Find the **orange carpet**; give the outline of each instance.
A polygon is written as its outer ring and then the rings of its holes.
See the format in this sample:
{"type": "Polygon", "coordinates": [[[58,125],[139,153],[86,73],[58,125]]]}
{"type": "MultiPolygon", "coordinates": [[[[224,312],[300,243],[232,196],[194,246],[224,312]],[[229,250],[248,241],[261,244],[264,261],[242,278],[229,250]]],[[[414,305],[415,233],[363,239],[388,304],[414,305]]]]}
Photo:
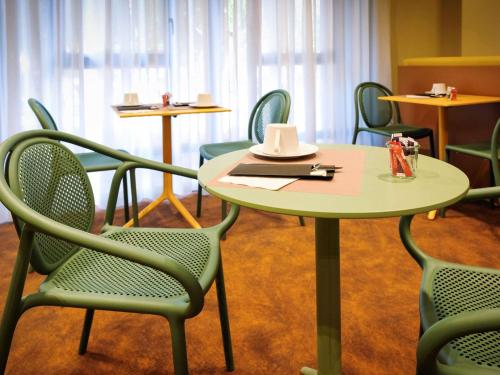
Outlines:
{"type": "MultiPolygon", "coordinates": [[[[234,374],[297,374],[302,366],[314,367],[316,358],[315,319],[314,221],[306,217],[306,227],[300,227],[296,218],[243,209],[238,220],[222,244],[222,249],[236,368],[234,374]]],[[[413,374],[415,370],[415,351],[418,333],[418,291],[420,279],[420,269],[403,248],[398,235],[398,219],[341,220],[341,249],[343,374],[413,374]]],[[[6,374],[172,374],[169,330],[167,321],[160,317],[101,311],[96,312],[87,354],[81,357],[77,353],[84,310],[45,306],[24,313],[17,327],[7,368],[6,374]]],[[[430,254],[443,259],[483,266],[498,267],[500,263],[498,248],[500,233],[499,209],[490,209],[485,203],[473,203],[458,206],[448,211],[447,218],[429,222],[424,215],[419,215],[414,222],[417,241],[430,254]]],[[[225,374],[215,292],[213,287],[207,296],[203,313],[187,322],[188,357],[191,374],[225,374]]],[[[0,310],[4,306],[10,275],[17,247],[17,238],[11,225],[1,225],[0,230],[0,310]]],[[[141,225],[186,226],[166,203],[144,220],[141,225]]],[[[206,198],[201,225],[216,223],[219,213],[219,202],[215,199],[206,198]]],[[[34,290],[43,277],[32,273],[28,277],[26,290],[34,290]]],[[[190,211],[194,213],[195,197],[191,196],[183,200],[190,211]]]]}

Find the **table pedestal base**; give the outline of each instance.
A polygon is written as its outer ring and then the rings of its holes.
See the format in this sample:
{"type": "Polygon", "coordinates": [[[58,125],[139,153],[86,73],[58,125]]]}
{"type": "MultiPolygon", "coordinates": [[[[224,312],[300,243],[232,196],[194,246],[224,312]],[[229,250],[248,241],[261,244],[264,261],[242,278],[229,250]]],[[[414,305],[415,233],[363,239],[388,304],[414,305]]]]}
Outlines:
{"type": "Polygon", "coordinates": [[[300,370],[300,374],[303,375],[316,375],[318,374],[317,370],[306,367],[304,367],[300,370]]]}
{"type": "MultiPolygon", "coordinates": [[[[165,173],[163,179],[163,191],[161,195],[142,210],[139,212],[138,217],[139,220],[148,214],[165,200],[168,200],[186,220],[193,228],[201,228],[200,224],[199,224],[185,207],[176,197],[173,192],[173,183],[171,174],[165,173]]],[[[171,133],[171,116],[163,116],[162,125],[163,149],[163,162],[167,164],[172,164],[171,133]]],[[[123,226],[128,227],[134,226],[132,219],[123,226]]]]}

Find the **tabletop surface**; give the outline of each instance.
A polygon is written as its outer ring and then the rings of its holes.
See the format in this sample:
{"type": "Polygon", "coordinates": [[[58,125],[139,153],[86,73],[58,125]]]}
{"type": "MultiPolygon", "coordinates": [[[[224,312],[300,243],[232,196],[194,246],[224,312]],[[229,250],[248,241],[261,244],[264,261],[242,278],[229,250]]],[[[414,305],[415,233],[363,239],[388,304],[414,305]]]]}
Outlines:
{"type": "Polygon", "coordinates": [[[407,97],[406,95],[386,96],[377,97],[381,100],[400,102],[403,103],[409,103],[427,105],[442,107],[452,107],[472,105],[494,103],[500,103],[500,97],[457,94],[457,100],[452,101],[446,98],[434,98],[430,97],[418,98],[407,97]]]}
{"type": "Polygon", "coordinates": [[[469,187],[469,181],[466,175],[457,168],[440,160],[422,155],[418,156],[418,166],[415,179],[401,179],[391,176],[389,171],[388,150],[384,148],[358,145],[319,145],[320,148],[329,148],[343,150],[352,150],[365,153],[360,193],[356,195],[339,195],[283,191],[274,191],[230,185],[214,186],[211,182],[230,166],[235,164],[247,154],[248,150],[232,152],[205,162],[198,173],[199,180],[208,192],[227,201],[249,207],[266,211],[286,214],[328,218],[366,218],[398,216],[425,212],[451,204],[461,199],[466,193],[469,187]]]}
{"type": "Polygon", "coordinates": [[[218,106],[214,107],[208,107],[204,108],[196,107],[198,108],[187,106],[172,106],[162,107],[157,109],[139,110],[129,110],[119,111],[116,106],[112,106],[113,110],[118,114],[118,116],[123,118],[128,117],[160,116],[173,116],[189,114],[211,113],[224,112],[230,112],[231,110],[227,108],[218,106]]]}

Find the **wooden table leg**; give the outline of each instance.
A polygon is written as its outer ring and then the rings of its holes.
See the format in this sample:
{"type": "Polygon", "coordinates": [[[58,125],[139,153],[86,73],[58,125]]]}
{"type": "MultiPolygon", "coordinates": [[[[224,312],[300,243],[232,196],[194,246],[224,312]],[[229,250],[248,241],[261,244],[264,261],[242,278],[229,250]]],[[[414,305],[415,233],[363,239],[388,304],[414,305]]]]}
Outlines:
{"type": "MultiPolygon", "coordinates": [[[[163,173],[163,191],[161,195],[142,210],[139,213],[138,217],[141,219],[153,210],[165,200],[169,200],[170,202],[179,212],[193,228],[201,228],[200,224],[199,224],[181,202],[176,197],[173,192],[173,187],[172,174],[168,173],[163,173]]],[[[163,162],[167,164],[172,164],[172,158],[171,116],[162,116],[162,123],[163,162]]],[[[124,225],[127,227],[133,226],[133,220],[131,220],[124,225]]]]}
{"type": "MultiPolygon", "coordinates": [[[[445,147],[448,143],[447,120],[447,108],[439,106],[438,109],[438,158],[441,160],[445,160],[445,147]]],[[[428,220],[434,220],[437,214],[437,210],[433,210],[428,213],[428,220]]]]}
{"type": "Polygon", "coordinates": [[[438,137],[439,141],[438,144],[438,158],[441,160],[445,160],[445,147],[448,143],[447,120],[447,109],[444,107],[438,107],[438,137]]]}

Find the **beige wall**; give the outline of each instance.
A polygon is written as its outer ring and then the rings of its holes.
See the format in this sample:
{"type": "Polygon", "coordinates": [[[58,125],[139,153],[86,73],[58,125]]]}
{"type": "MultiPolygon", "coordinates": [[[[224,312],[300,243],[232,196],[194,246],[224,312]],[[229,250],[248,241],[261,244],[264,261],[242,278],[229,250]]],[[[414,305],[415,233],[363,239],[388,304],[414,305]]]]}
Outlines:
{"type": "Polygon", "coordinates": [[[500,28],[498,25],[500,17],[500,0],[462,0],[462,56],[500,55],[500,28]]]}
{"type": "Polygon", "coordinates": [[[392,88],[397,87],[397,67],[405,58],[418,57],[464,56],[485,56],[500,55],[500,29],[497,24],[500,13],[500,0],[391,0],[391,54],[392,88]]]}
{"type": "Polygon", "coordinates": [[[393,89],[397,87],[397,67],[406,57],[416,57],[439,56],[440,50],[439,23],[440,24],[440,0],[392,0],[391,9],[391,43],[392,85],[393,89]]]}

